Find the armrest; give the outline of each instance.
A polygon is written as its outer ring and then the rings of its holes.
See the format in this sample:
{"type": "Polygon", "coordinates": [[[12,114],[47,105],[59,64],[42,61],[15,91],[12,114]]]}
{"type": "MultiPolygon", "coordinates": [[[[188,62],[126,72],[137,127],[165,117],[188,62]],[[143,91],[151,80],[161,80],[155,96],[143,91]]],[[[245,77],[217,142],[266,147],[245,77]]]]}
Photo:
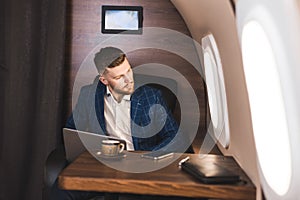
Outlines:
{"type": "Polygon", "coordinates": [[[46,161],[45,167],[44,170],[44,183],[45,187],[52,187],[52,186],[56,180],[60,172],[66,167],[68,163],[65,157],[65,152],[63,148],[62,147],[56,149],[51,152],[46,161]]]}

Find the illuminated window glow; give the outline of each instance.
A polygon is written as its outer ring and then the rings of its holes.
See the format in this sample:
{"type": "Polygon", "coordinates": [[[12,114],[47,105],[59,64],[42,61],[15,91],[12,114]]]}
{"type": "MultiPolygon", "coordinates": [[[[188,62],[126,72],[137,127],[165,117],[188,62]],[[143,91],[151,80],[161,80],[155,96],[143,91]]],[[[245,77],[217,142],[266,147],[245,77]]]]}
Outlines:
{"type": "Polygon", "coordinates": [[[257,21],[250,21],[243,27],[241,36],[242,51],[245,75],[250,103],[251,113],[254,135],[259,162],[264,176],[270,187],[279,195],[283,195],[288,191],[291,180],[291,156],[287,121],[279,74],[272,46],[262,26],[257,21]]]}
{"type": "Polygon", "coordinates": [[[219,115],[218,117],[218,112],[217,108],[219,107],[218,104],[216,87],[214,77],[214,72],[213,72],[216,67],[216,65],[214,61],[211,57],[209,53],[205,52],[204,55],[204,59],[205,71],[206,79],[208,94],[208,99],[210,110],[212,123],[215,129],[219,128],[218,127],[219,119],[218,121],[219,115]]]}
{"type": "Polygon", "coordinates": [[[220,57],[216,42],[212,34],[210,34],[205,37],[202,40],[203,54],[204,58],[205,78],[207,86],[208,100],[211,116],[211,120],[213,128],[213,135],[219,142],[224,148],[228,148],[230,139],[227,104],[225,86],[222,66],[220,57]]]}

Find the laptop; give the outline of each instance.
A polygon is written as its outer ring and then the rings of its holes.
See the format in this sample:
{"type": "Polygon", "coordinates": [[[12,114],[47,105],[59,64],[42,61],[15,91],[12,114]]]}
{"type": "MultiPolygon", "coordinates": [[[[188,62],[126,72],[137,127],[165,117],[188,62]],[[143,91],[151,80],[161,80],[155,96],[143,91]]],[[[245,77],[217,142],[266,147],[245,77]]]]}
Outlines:
{"type": "Polygon", "coordinates": [[[71,129],[67,128],[63,128],[63,137],[65,146],[66,158],[68,162],[72,162],[76,158],[82,153],[87,150],[91,151],[95,151],[100,150],[102,140],[115,140],[119,141],[125,145],[125,150],[126,148],[126,141],[122,139],[110,136],[104,135],[88,132],[71,129]]]}

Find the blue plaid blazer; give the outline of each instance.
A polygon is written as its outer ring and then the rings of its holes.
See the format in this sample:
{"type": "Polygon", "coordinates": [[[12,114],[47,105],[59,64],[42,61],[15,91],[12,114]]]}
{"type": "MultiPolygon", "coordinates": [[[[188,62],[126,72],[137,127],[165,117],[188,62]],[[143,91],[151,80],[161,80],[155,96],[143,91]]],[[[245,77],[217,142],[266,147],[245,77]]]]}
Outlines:
{"type": "MultiPolygon", "coordinates": [[[[130,112],[131,118],[131,132],[133,141],[134,149],[139,150],[151,151],[160,149],[170,143],[177,133],[178,129],[178,126],[164,100],[160,91],[154,88],[147,86],[138,87],[131,96],[131,108],[130,112]]],[[[103,84],[96,78],[93,84],[82,87],[78,99],[77,103],[71,115],[67,120],[66,127],[79,130],[87,131],[95,133],[108,135],[106,129],[106,125],[104,117],[104,95],[106,95],[106,86],[103,84]]]]}

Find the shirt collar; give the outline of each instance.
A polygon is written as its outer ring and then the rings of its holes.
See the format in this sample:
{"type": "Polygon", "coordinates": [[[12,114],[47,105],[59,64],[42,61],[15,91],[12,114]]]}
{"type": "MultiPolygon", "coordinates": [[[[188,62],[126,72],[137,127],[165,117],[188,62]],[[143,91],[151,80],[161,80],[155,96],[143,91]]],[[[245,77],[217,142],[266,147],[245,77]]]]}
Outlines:
{"type": "MultiPolygon", "coordinates": [[[[131,95],[132,94],[128,95],[124,95],[122,100],[125,100],[130,101],[131,95]]],[[[107,85],[106,87],[106,94],[109,98],[110,95],[111,97],[112,95],[107,85]]]]}

